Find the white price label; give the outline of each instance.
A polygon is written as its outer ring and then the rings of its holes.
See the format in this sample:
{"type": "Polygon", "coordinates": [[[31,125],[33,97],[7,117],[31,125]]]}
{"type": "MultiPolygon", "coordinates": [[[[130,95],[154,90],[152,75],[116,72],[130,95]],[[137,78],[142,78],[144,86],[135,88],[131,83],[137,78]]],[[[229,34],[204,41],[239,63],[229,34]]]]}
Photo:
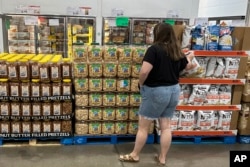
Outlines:
{"type": "Polygon", "coordinates": [[[59,26],[59,19],[49,19],[49,26],[59,26]]]}
{"type": "Polygon", "coordinates": [[[25,16],[24,19],[25,25],[38,25],[38,17],[36,16],[25,16]]]}

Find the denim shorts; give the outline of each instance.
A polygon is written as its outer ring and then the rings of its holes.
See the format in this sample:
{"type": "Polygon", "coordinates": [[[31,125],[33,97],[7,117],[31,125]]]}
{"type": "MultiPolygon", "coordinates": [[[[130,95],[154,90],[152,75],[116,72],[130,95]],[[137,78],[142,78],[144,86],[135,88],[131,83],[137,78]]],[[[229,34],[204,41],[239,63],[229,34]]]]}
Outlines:
{"type": "Polygon", "coordinates": [[[175,84],[177,85],[166,86],[154,87],[149,87],[145,85],[144,85],[140,88],[140,92],[142,97],[142,101],[139,110],[139,115],[144,117],[148,119],[154,120],[160,118],[172,118],[177,105],[179,100],[180,88],[179,84],[175,84]]]}

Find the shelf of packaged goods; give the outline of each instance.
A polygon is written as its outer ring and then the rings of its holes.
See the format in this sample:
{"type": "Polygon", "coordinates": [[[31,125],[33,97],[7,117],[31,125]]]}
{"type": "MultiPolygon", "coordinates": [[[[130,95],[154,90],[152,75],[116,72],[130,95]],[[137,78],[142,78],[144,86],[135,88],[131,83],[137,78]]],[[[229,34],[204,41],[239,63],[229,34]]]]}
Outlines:
{"type": "Polygon", "coordinates": [[[207,105],[203,106],[187,105],[178,105],[176,108],[176,110],[188,110],[186,111],[195,110],[220,110],[233,111],[237,111],[241,110],[241,105],[207,105]]]}
{"type": "Polygon", "coordinates": [[[247,55],[248,54],[244,51],[211,51],[195,50],[197,51],[193,51],[195,56],[207,56],[205,57],[209,56],[224,57],[238,57],[236,56],[246,57],[247,55]]]}
{"type": "Polygon", "coordinates": [[[222,130],[200,131],[187,131],[175,130],[173,131],[172,132],[172,136],[236,136],[237,134],[237,130],[222,130]]]}
{"type": "Polygon", "coordinates": [[[246,81],[245,79],[221,79],[205,78],[180,78],[179,81],[180,84],[220,84],[237,85],[244,85],[246,81]]]}
{"type": "Polygon", "coordinates": [[[73,36],[78,37],[89,37],[91,35],[89,34],[76,34],[73,36]]]}

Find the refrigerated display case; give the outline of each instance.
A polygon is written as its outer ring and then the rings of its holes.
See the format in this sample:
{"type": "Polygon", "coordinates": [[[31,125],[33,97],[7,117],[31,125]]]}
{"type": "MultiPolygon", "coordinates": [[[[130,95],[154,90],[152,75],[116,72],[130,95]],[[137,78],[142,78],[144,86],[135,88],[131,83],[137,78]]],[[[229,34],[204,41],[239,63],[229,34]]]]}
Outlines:
{"type": "Polygon", "coordinates": [[[130,29],[131,31],[130,25],[131,21],[130,18],[127,26],[117,26],[116,23],[116,18],[103,18],[103,42],[101,42],[105,45],[106,44],[125,44],[129,44],[130,42],[130,29]]]}
{"type": "Polygon", "coordinates": [[[17,15],[14,16],[4,17],[6,32],[5,30],[7,37],[7,49],[9,53],[20,54],[34,54],[36,53],[35,38],[35,26],[25,25],[25,21],[23,16],[17,15]]]}
{"type": "Polygon", "coordinates": [[[147,19],[137,18],[133,18],[132,21],[132,27],[131,40],[131,44],[144,44],[149,45],[153,43],[153,29],[155,25],[161,22],[161,19],[147,19]]]}
{"type": "Polygon", "coordinates": [[[39,54],[60,54],[64,56],[65,56],[65,50],[66,52],[65,45],[66,47],[65,24],[66,24],[65,19],[64,17],[46,16],[40,16],[38,17],[37,34],[37,45],[38,43],[37,49],[39,54]]]}
{"type": "Polygon", "coordinates": [[[78,45],[80,44],[91,45],[91,43],[95,42],[95,33],[96,21],[95,17],[67,17],[67,36],[68,41],[67,43],[68,57],[71,57],[72,55],[73,49],[73,45],[77,44],[78,45]]]}

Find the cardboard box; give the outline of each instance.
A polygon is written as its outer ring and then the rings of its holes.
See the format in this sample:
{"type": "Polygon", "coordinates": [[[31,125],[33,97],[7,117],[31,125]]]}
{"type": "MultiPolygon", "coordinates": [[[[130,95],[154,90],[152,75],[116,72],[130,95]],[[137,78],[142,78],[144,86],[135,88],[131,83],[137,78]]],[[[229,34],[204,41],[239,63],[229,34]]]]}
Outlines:
{"type": "Polygon", "coordinates": [[[233,44],[234,42],[233,49],[234,50],[250,50],[250,27],[234,27],[232,34],[233,44]]]}
{"type": "Polygon", "coordinates": [[[250,94],[242,94],[242,101],[245,102],[250,102],[250,94]]]}
{"type": "Polygon", "coordinates": [[[185,27],[185,25],[173,25],[173,28],[176,35],[177,39],[178,40],[180,45],[181,45],[183,34],[185,27]]]}
{"type": "Polygon", "coordinates": [[[250,110],[249,112],[250,107],[250,103],[244,103],[242,108],[242,111],[239,112],[238,130],[238,133],[241,135],[250,135],[250,115],[249,117],[250,110]]]}

